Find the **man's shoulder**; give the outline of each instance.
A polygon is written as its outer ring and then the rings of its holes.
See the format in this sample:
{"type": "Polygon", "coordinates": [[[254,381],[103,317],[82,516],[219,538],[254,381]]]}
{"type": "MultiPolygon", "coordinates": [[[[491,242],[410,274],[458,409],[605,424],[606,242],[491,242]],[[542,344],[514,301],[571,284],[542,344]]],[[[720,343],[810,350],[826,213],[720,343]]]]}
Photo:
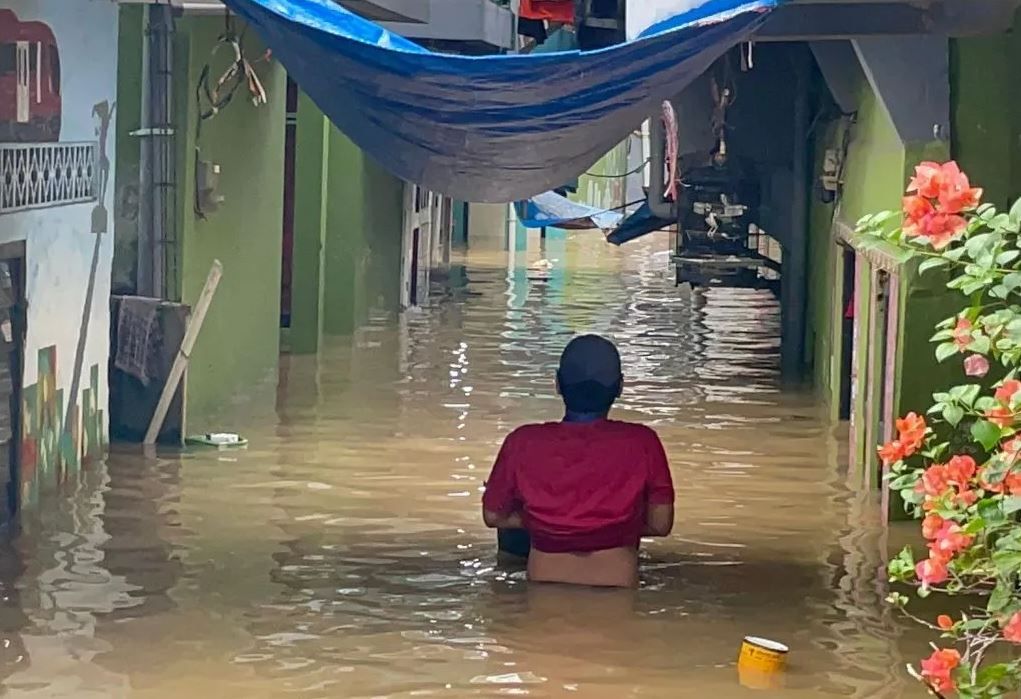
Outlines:
{"type": "Polygon", "coordinates": [[[653,428],[637,422],[615,421],[607,421],[607,426],[620,433],[631,437],[645,439],[659,439],[658,434],[653,428]]]}
{"type": "Polygon", "coordinates": [[[521,441],[541,436],[557,429],[561,423],[553,422],[548,422],[544,423],[532,423],[519,426],[508,435],[507,440],[521,441]]]}

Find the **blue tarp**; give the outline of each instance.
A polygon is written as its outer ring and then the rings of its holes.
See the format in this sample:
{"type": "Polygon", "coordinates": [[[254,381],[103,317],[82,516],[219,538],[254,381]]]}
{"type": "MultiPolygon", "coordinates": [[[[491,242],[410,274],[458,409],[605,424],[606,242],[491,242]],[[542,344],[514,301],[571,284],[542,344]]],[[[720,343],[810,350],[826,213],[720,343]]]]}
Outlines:
{"type": "Polygon", "coordinates": [[[676,224],[677,220],[668,220],[659,218],[653,215],[648,202],[644,203],[607,237],[607,241],[615,245],[619,246],[648,234],[676,224]]]}
{"type": "Polygon", "coordinates": [[[331,0],[225,0],[228,6],[251,24],[291,75],[341,131],[396,176],[463,201],[506,202],[522,200],[557,187],[584,172],[668,98],[674,96],[724,52],[747,37],[780,0],[706,0],[702,5],[654,26],[636,41],[596,51],[474,57],[434,53],[355,15],[331,0]]]}
{"type": "Polygon", "coordinates": [[[554,227],[568,229],[596,229],[609,230],[619,225],[623,218],[622,214],[616,211],[605,210],[574,202],[554,192],[547,192],[538,195],[524,202],[516,202],[515,207],[519,223],[526,228],[554,227]]]}

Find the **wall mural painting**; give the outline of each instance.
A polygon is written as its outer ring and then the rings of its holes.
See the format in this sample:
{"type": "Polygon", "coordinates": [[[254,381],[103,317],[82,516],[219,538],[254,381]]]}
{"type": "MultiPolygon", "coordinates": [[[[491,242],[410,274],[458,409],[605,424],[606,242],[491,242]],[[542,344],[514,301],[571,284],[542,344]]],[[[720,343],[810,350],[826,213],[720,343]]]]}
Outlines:
{"type": "Polygon", "coordinates": [[[63,426],[64,391],[56,388],[57,351],[52,345],[38,352],[38,379],[36,384],[26,387],[23,392],[23,406],[21,456],[21,501],[28,506],[36,502],[41,485],[53,486],[77,474],[82,462],[100,457],[103,445],[103,412],[99,406],[99,365],[92,365],[90,372],[90,385],[82,390],[82,408],[72,410],[72,429],[65,432],[63,426]]]}
{"type": "Polygon", "coordinates": [[[57,142],[60,137],[62,117],[61,82],[61,64],[60,53],[54,32],[47,23],[36,21],[22,21],[12,10],[0,9],[0,142],[57,142]]]}

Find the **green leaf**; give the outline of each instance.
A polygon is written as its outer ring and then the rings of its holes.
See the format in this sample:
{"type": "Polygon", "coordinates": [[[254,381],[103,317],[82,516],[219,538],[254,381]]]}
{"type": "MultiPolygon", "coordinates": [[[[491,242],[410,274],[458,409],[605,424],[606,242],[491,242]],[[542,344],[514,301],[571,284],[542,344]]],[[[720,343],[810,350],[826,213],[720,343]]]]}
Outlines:
{"type": "Polygon", "coordinates": [[[962,529],[964,533],[973,536],[978,534],[986,528],[986,521],[981,517],[974,517],[963,526],[962,529]]]}
{"type": "Polygon", "coordinates": [[[937,348],[935,354],[937,361],[942,362],[944,361],[949,357],[958,353],[958,347],[952,342],[940,344],[937,348]]]}
{"type": "Polygon", "coordinates": [[[1015,233],[1019,229],[1021,229],[1021,199],[1017,199],[1011,208],[1008,215],[1013,226],[1015,226],[1015,233]]]}
{"type": "Polygon", "coordinates": [[[995,613],[1005,608],[1011,601],[1013,590],[1013,585],[1000,579],[991,594],[986,608],[989,613],[995,613]]]}
{"type": "Polygon", "coordinates": [[[998,573],[1001,577],[1006,578],[1013,576],[1021,569],[1021,551],[998,551],[993,554],[992,559],[998,573]]]}
{"type": "Polygon", "coordinates": [[[981,386],[974,384],[967,384],[953,387],[950,391],[950,395],[956,400],[970,407],[978,397],[981,391],[981,386]]]}
{"type": "Polygon", "coordinates": [[[1009,496],[1004,499],[1001,506],[1003,512],[1008,515],[1021,511],[1021,496],[1009,496]]]}
{"type": "Polygon", "coordinates": [[[987,451],[993,449],[1000,441],[1002,434],[1001,428],[986,420],[978,420],[972,425],[971,432],[972,437],[984,447],[987,451]]]}
{"type": "Polygon", "coordinates": [[[953,427],[957,427],[964,418],[965,413],[964,409],[956,405],[946,405],[942,413],[943,419],[953,427]]]}
{"type": "Polygon", "coordinates": [[[919,273],[922,274],[930,270],[944,267],[949,264],[949,260],[942,257],[929,257],[919,264],[919,273]]]}
{"type": "Polygon", "coordinates": [[[984,396],[976,399],[974,406],[975,409],[983,412],[996,406],[997,402],[992,396],[984,396]]]}
{"type": "Polygon", "coordinates": [[[967,348],[971,351],[980,354],[987,354],[991,348],[991,343],[989,337],[985,335],[976,336],[967,348]]]}
{"type": "Polygon", "coordinates": [[[1001,283],[1011,291],[1021,288],[1021,272],[1012,272],[1002,277],[1001,283]]]}
{"type": "Polygon", "coordinates": [[[998,255],[996,259],[996,263],[1001,266],[1009,264],[1021,256],[1021,251],[1017,250],[1008,250],[998,255]]]}

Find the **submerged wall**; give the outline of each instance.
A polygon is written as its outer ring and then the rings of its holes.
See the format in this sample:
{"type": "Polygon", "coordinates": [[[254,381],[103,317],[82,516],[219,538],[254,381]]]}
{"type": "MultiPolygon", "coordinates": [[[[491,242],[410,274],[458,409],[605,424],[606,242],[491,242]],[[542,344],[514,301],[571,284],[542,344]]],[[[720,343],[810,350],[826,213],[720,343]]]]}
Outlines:
{"type": "MultiPolygon", "coordinates": [[[[276,61],[257,61],[255,67],[268,95],[268,104],[254,107],[244,87],[224,110],[203,124],[200,143],[201,158],[221,165],[220,191],[225,201],[203,219],[194,211],[196,122],[195,86],[223,28],[223,17],[188,17],[178,20],[178,69],[174,86],[179,98],[179,180],[180,262],[177,274],[182,302],[195,305],[214,259],[223,263],[223,277],[194,350],[189,367],[187,390],[187,418],[190,432],[244,427],[233,422],[275,390],[279,354],[286,74],[276,61]]],[[[244,40],[244,50],[252,61],[265,53],[254,32],[248,32],[244,40]]]]}
{"type": "Polygon", "coordinates": [[[288,335],[288,348],[295,353],[317,352],[322,335],[345,335],[354,332],[368,317],[371,310],[396,311],[399,305],[401,240],[403,217],[403,183],[385,171],[332,125],[306,95],[299,96],[296,156],[296,196],[294,238],[291,325],[288,335]]]}
{"type": "Polygon", "coordinates": [[[109,3],[68,3],[64,0],[7,0],[0,10],[0,23],[6,31],[17,31],[17,25],[25,22],[33,38],[23,45],[29,68],[27,92],[0,95],[2,117],[0,141],[30,149],[39,159],[51,158],[55,167],[76,169],[87,160],[96,178],[79,175],[75,196],[57,192],[4,196],[3,207],[10,212],[0,214],[0,258],[14,258],[24,244],[27,315],[23,375],[13,379],[22,383],[21,499],[31,505],[40,487],[53,486],[77,468],[82,458],[98,455],[106,441],[107,361],[109,354],[109,299],[112,250],[113,179],[115,172],[113,132],[116,128],[117,7],[109,3]]]}

